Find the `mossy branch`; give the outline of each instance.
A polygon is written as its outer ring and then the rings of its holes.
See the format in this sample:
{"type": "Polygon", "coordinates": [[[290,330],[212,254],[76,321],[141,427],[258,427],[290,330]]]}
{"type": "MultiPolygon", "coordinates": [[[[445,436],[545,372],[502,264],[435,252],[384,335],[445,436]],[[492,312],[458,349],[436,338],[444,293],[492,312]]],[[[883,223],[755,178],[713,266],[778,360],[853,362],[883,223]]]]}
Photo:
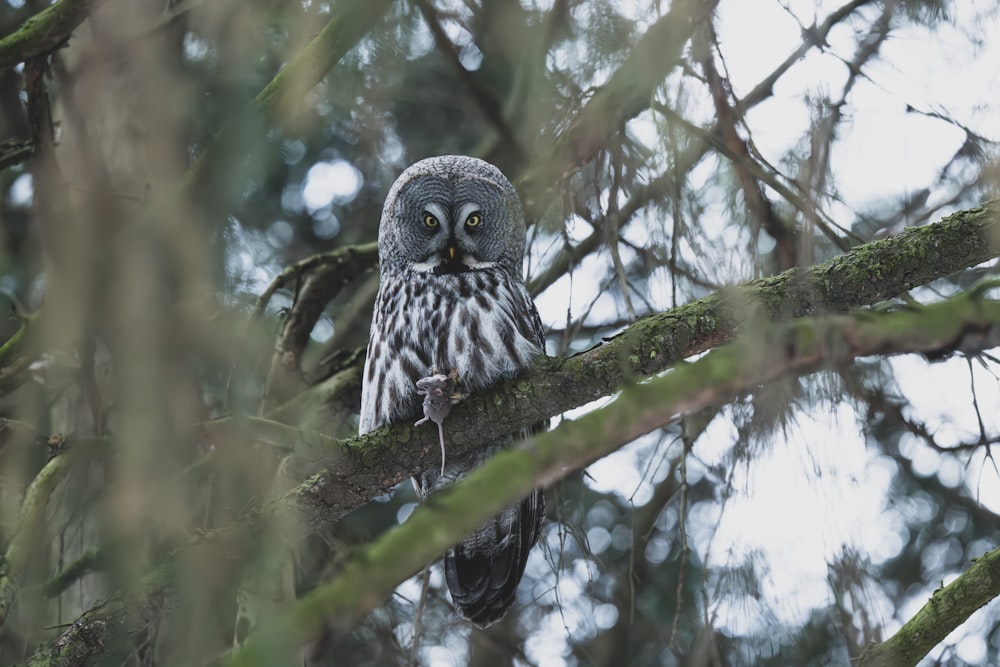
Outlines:
{"type": "Polygon", "coordinates": [[[256,636],[229,663],[234,667],[285,664],[293,652],[325,631],[348,632],[401,582],[500,509],[517,500],[533,488],[553,482],[645,434],[670,423],[683,414],[718,404],[781,377],[796,376],[847,363],[858,357],[911,352],[939,354],[954,349],[980,349],[1000,344],[1000,301],[982,299],[984,289],[976,289],[932,305],[801,319],[785,324],[763,324],[733,342],[717,348],[695,362],[676,365],[665,376],[626,385],[614,402],[499,454],[458,484],[419,507],[403,525],[389,531],[351,559],[336,578],[312,591],[276,623],[256,636]]]}
{"type": "Polygon", "coordinates": [[[4,557],[4,569],[0,581],[0,626],[4,623],[16,599],[20,583],[33,549],[37,548],[47,526],[45,519],[45,512],[48,502],[54,491],[72,468],[73,456],[67,452],[51,459],[34,478],[25,492],[15,533],[8,544],[4,557]]]}
{"type": "MultiPolygon", "coordinates": [[[[461,402],[452,412],[444,425],[450,453],[456,456],[494,440],[497,433],[510,433],[616,392],[622,385],[666,370],[672,364],[731,340],[745,317],[751,316],[777,321],[873,304],[923,284],[996,257],[1000,249],[1000,225],[995,207],[983,207],[957,213],[935,224],[909,230],[897,236],[861,246],[846,254],[809,268],[800,268],[730,289],[643,319],[603,345],[570,359],[540,358],[525,375],[461,402]]],[[[292,491],[287,499],[295,504],[307,524],[317,525],[335,520],[420,471],[440,465],[438,441],[434,430],[400,425],[344,442],[338,449],[338,466],[329,466],[292,491]]],[[[344,398],[357,404],[357,395],[344,398]]]]}
{"type": "Polygon", "coordinates": [[[949,584],[937,589],[926,604],[889,639],[869,647],[862,653],[857,662],[858,667],[905,667],[915,665],[936,645],[952,631],[963,623],[976,611],[1000,595],[1000,547],[974,560],[972,566],[949,584]]]}
{"type": "Polygon", "coordinates": [[[169,610],[172,597],[166,594],[173,572],[168,565],[163,565],[139,581],[129,595],[119,594],[108,600],[97,603],[62,632],[57,639],[39,646],[34,653],[20,664],[24,667],[95,667],[109,664],[109,655],[115,655],[127,645],[130,638],[146,629],[169,610]]]}
{"type": "Polygon", "coordinates": [[[78,557],[66,565],[43,585],[43,592],[46,597],[56,597],[72,585],[91,572],[102,570],[107,566],[107,560],[105,552],[94,544],[86,548],[78,557]]]}
{"type": "Polygon", "coordinates": [[[29,18],[14,32],[0,40],[0,69],[4,69],[54,50],[66,41],[74,29],[88,17],[91,9],[104,0],[60,0],[29,18]]]}
{"type": "MultiPolygon", "coordinates": [[[[526,375],[458,405],[445,424],[454,454],[478,446],[504,429],[508,432],[621,389],[621,397],[605,407],[498,456],[455,488],[418,509],[405,524],[361,551],[335,579],[317,589],[232,659],[236,665],[284,664],[287,653],[312,638],[329,620],[339,632],[350,628],[397,584],[504,505],[539,483],[549,482],[694,409],[719,403],[781,375],[803,374],[864,355],[910,351],[933,352],[995,344],[1000,319],[1000,303],[983,300],[981,288],[935,305],[821,316],[780,324],[794,318],[874,303],[998,255],[997,213],[994,208],[984,207],[958,213],[938,223],[861,247],[832,261],[735,288],[643,320],[600,347],[568,360],[543,359],[526,375]],[[641,383],[638,379],[663,372],[689,355],[716,347],[696,363],[675,365],[669,373],[641,383]],[[757,314],[743,339],[728,344],[748,312],[757,314]],[[283,658],[268,662],[272,649],[283,658]]],[[[402,425],[345,442],[264,419],[215,421],[205,426],[208,438],[245,434],[248,439],[309,453],[327,466],[264,512],[298,511],[307,523],[320,524],[332,521],[423,469],[440,464],[435,432],[402,425]]],[[[130,619],[115,632],[121,638],[143,626],[143,614],[170,601],[166,565],[149,578],[145,593],[130,602],[119,597],[88,612],[59,640],[39,649],[38,657],[66,651],[76,645],[93,647],[88,638],[117,617],[130,619]]],[[[250,527],[246,524],[233,527],[238,534],[250,527]]],[[[96,664],[90,662],[56,662],[50,664],[96,664]]],[[[112,636],[101,630],[101,642],[112,636]]]]}

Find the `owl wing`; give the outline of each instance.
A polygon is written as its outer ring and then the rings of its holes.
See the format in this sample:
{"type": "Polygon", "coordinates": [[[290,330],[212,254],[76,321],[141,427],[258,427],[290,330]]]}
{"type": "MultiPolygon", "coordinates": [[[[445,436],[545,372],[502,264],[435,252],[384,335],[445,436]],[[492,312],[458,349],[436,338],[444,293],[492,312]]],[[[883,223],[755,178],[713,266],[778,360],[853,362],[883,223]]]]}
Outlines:
{"type": "MultiPolygon", "coordinates": [[[[531,550],[537,541],[545,511],[545,496],[543,488],[535,488],[524,498],[496,514],[485,524],[447,553],[445,559],[446,580],[454,603],[461,616],[484,628],[500,620],[512,605],[531,550]]],[[[523,299],[521,312],[526,316],[520,327],[532,332],[539,349],[544,351],[544,337],[539,313],[523,287],[518,294],[523,299]]],[[[548,421],[531,426],[521,437],[546,430],[548,421]]]]}
{"type": "Polygon", "coordinates": [[[518,503],[503,510],[446,554],[445,561],[446,580],[455,605],[461,616],[484,628],[500,620],[512,605],[531,549],[537,541],[545,509],[544,490],[536,488],[518,503]]]}

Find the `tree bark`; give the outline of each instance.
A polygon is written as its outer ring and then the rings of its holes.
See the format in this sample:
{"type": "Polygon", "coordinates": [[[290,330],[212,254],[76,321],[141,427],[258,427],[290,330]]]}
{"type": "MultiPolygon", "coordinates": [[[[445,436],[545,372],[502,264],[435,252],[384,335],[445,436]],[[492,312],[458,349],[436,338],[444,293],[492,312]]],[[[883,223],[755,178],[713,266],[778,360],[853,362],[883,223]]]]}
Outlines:
{"type": "Polygon", "coordinates": [[[18,30],[0,40],[0,69],[5,69],[32,58],[50,52],[66,42],[74,29],[88,17],[91,9],[104,0],[61,0],[26,20],[18,30]]]}
{"type": "Polygon", "coordinates": [[[859,667],[903,667],[917,664],[930,650],[967,619],[973,613],[1000,595],[1000,547],[974,560],[972,566],[951,583],[936,590],[924,607],[890,638],[881,643],[870,646],[862,653],[857,662],[859,667]]]}
{"type": "MultiPolygon", "coordinates": [[[[781,274],[722,291],[640,321],[597,348],[570,359],[540,358],[526,374],[456,405],[444,425],[449,451],[457,456],[495,439],[498,433],[512,433],[617,391],[623,385],[666,370],[670,365],[728,341],[749,322],[779,321],[873,304],[997,256],[1000,251],[1000,223],[996,206],[987,206],[956,213],[935,224],[909,230],[894,237],[860,246],[848,253],[812,267],[792,269],[781,274]]],[[[311,457],[323,450],[329,461],[322,470],[288,494],[307,525],[317,526],[334,520],[423,470],[441,465],[436,430],[400,425],[346,441],[305,436],[294,430],[285,431],[286,438],[268,440],[289,449],[308,444],[311,457]]],[[[359,397],[351,394],[342,400],[358,403],[359,397]]]]}
{"type": "MultiPolygon", "coordinates": [[[[408,577],[504,507],[536,488],[557,480],[645,434],[668,424],[685,414],[727,401],[740,394],[782,377],[797,376],[844,364],[858,357],[909,352],[941,354],[953,350],[977,351],[1000,344],[1000,301],[983,299],[986,289],[1000,287],[1000,283],[992,282],[935,304],[910,306],[894,311],[863,310],[850,314],[798,319],[784,324],[767,324],[726,345],[720,346],[693,363],[678,364],[668,373],[645,382],[626,385],[612,403],[519,444],[516,448],[500,453],[460,482],[421,505],[403,524],[385,534],[350,559],[335,578],[313,590],[269,628],[254,636],[229,662],[232,667],[249,667],[284,663],[299,648],[326,631],[347,633],[408,577]]],[[[977,605],[953,605],[955,613],[937,616],[942,637],[998,591],[987,564],[978,570],[987,573],[991,586],[972,585],[978,592],[977,605]]]]}

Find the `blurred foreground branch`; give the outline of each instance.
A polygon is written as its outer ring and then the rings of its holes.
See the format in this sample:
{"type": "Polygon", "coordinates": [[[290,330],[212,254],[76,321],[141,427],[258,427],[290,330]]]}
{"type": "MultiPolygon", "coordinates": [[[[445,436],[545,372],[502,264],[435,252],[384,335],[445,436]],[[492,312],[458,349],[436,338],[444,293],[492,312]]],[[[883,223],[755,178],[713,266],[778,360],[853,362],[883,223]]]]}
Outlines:
{"type": "Polygon", "coordinates": [[[978,350],[1000,344],[1000,301],[982,299],[984,289],[973,289],[942,302],[924,306],[909,306],[896,311],[862,311],[847,315],[832,315],[795,320],[786,324],[764,324],[729,344],[719,347],[695,362],[680,364],[661,377],[626,386],[612,403],[502,452],[452,488],[419,507],[405,523],[393,529],[356,554],[333,580],[316,588],[271,626],[255,636],[229,663],[234,667],[262,666],[287,663],[291,653],[331,628],[336,636],[349,631],[404,580],[503,507],[535,488],[559,480],[640,436],[667,425],[684,414],[717,405],[781,377],[798,376],[847,363],[858,357],[911,352],[940,354],[957,349],[978,350]]]}
{"type": "Polygon", "coordinates": [[[31,559],[31,554],[36,547],[45,541],[47,523],[45,519],[47,503],[55,490],[72,469],[73,457],[67,454],[54,456],[35,477],[25,492],[15,533],[8,545],[3,557],[4,570],[0,580],[0,626],[4,623],[16,599],[20,584],[20,580],[31,559]]]}
{"type": "Polygon", "coordinates": [[[672,3],[669,11],[653,24],[638,41],[628,57],[604,85],[593,94],[571,124],[555,140],[550,151],[545,151],[521,182],[527,189],[534,185],[536,190],[525,192],[524,204],[530,218],[537,217],[561,182],[576,167],[589,161],[627,121],[649,106],[655,92],[671,71],[681,64],[683,51],[697,26],[711,16],[717,2],[684,0],[672,3]]]}
{"type": "Polygon", "coordinates": [[[391,0],[355,0],[339,4],[330,20],[316,36],[290,60],[243,110],[241,114],[228,120],[227,124],[214,139],[212,144],[200,154],[181,180],[180,188],[189,189],[203,183],[206,174],[215,172],[215,161],[225,161],[225,151],[220,146],[242,146],[243,126],[249,120],[255,121],[265,117],[269,119],[269,126],[284,126],[283,121],[293,116],[301,105],[303,96],[323,79],[332,67],[366,35],[391,5],[391,0]]]}
{"type": "MultiPolygon", "coordinates": [[[[454,456],[494,438],[620,390],[620,397],[605,407],[501,454],[450,493],[432,499],[405,523],[362,551],[333,581],[318,588],[236,656],[234,664],[285,664],[286,652],[313,638],[330,621],[335,633],[348,630],[398,584],[498,509],[534,486],[556,480],[684,413],[719,403],[782,376],[801,375],[867,355],[973,349],[997,342],[1000,302],[981,300],[982,290],[963,294],[938,304],[791,320],[871,304],[997,256],[997,212],[984,207],[958,213],[939,223],[863,246],[831,261],[734,288],[644,319],[595,349],[569,359],[542,359],[525,375],[457,405],[444,426],[454,456]],[[688,356],[717,347],[697,362],[677,365],[665,375],[639,383],[639,379],[662,373],[688,356]],[[739,330],[743,337],[726,346],[739,330]]],[[[268,420],[231,420],[206,423],[208,440],[242,434],[240,442],[263,441],[319,463],[322,470],[275,502],[248,514],[240,524],[218,535],[244,535],[259,520],[277,514],[298,515],[307,527],[328,524],[421,470],[439,464],[437,436],[432,430],[400,425],[345,442],[268,420]]],[[[153,620],[140,610],[158,608],[171,598],[168,579],[158,575],[134,598],[117,597],[88,611],[65,635],[40,649],[40,656],[83,640],[81,632],[124,615],[130,620],[114,634],[124,641],[153,620]]],[[[98,663],[94,660],[50,663],[82,665],[98,663]]]]}

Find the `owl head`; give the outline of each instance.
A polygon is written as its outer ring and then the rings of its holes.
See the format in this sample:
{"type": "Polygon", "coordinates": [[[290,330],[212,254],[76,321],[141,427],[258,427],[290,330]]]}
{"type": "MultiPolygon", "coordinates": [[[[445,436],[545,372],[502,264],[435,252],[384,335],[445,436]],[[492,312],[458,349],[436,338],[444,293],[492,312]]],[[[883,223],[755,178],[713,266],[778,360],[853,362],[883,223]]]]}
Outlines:
{"type": "Polygon", "coordinates": [[[500,268],[520,277],[525,244],[525,224],[520,202],[511,183],[495,166],[476,158],[449,155],[424,159],[407,168],[395,182],[386,198],[379,231],[379,252],[382,268],[444,274],[500,268]]]}

